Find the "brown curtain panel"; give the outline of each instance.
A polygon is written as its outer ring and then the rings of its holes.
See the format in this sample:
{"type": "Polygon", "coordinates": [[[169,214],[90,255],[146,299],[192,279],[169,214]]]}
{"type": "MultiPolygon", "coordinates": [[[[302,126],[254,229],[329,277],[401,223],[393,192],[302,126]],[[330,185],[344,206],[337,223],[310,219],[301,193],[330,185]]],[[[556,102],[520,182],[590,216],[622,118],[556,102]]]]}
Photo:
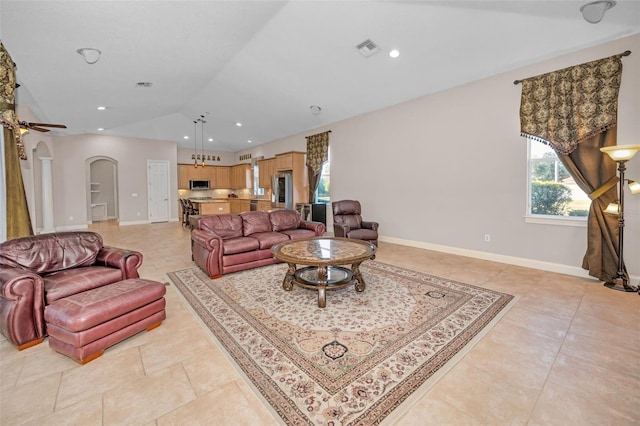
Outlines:
{"type": "Polygon", "coordinates": [[[612,282],[616,275],[618,263],[618,244],[619,232],[617,216],[608,215],[603,213],[608,204],[617,200],[618,196],[617,186],[616,163],[599,151],[601,147],[616,145],[617,133],[617,128],[612,128],[581,142],[580,147],[567,155],[558,156],[577,184],[592,200],[588,217],[587,238],[587,250],[583,260],[582,267],[589,271],[590,275],[596,277],[605,282],[612,282]]]}
{"type": "Polygon", "coordinates": [[[520,112],[521,134],[551,146],[576,182],[592,199],[588,220],[587,237],[587,248],[582,267],[588,270],[590,275],[609,283],[616,276],[618,257],[617,251],[619,235],[617,217],[604,215],[603,211],[609,203],[617,199],[617,189],[616,164],[600,151],[600,147],[616,145],[618,96],[622,73],[621,54],[582,64],[523,80],[520,112]]]}
{"type": "Polygon", "coordinates": [[[309,200],[312,204],[316,202],[315,195],[321,177],[322,167],[324,163],[328,160],[328,156],[329,132],[325,132],[307,137],[307,151],[306,164],[308,169],[309,185],[309,200]]]}
{"type": "Polygon", "coordinates": [[[14,93],[16,85],[15,74],[15,65],[2,43],[0,43],[0,108],[2,119],[4,142],[5,177],[7,198],[6,203],[7,239],[15,238],[33,235],[32,226],[29,214],[20,165],[20,159],[27,159],[23,146],[16,117],[15,116],[14,93]]]}

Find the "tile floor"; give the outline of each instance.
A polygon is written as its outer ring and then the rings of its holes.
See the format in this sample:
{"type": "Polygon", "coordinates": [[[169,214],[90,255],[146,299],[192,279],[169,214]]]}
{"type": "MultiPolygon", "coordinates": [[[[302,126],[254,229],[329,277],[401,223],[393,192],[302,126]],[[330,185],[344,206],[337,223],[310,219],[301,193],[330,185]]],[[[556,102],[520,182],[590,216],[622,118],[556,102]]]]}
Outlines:
{"type": "MultiPolygon", "coordinates": [[[[609,290],[598,282],[536,270],[439,253],[381,242],[377,256],[379,261],[519,295],[517,303],[481,341],[395,423],[402,425],[640,425],[640,295],[609,290]]],[[[103,356],[83,366],[49,349],[47,342],[20,352],[0,336],[0,425],[265,425],[278,424],[217,347],[214,340],[170,285],[167,295],[167,320],[157,329],[139,334],[108,349],[103,356]]],[[[140,272],[144,278],[166,281],[165,272],[191,267],[189,232],[176,222],[122,227],[104,221],[89,228],[101,233],[107,245],[140,250],[145,256],[140,272]]]]}

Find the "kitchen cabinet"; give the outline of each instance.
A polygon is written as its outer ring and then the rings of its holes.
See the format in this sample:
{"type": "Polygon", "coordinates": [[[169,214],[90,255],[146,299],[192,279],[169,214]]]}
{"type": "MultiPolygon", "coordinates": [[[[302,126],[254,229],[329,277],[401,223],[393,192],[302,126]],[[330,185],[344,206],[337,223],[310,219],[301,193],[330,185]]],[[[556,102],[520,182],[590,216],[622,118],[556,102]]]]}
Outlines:
{"type": "Polygon", "coordinates": [[[194,169],[193,165],[178,164],[178,189],[189,189],[189,181],[191,177],[192,170],[194,169]]]}
{"type": "Polygon", "coordinates": [[[269,200],[258,200],[257,206],[257,210],[260,211],[268,211],[272,210],[271,201],[269,200]]]}
{"type": "Polygon", "coordinates": [[[258,176],[259,184],[259,188],[271,188],[272,183],[271,179],[272,175],[276,173],[276,158],[267,159],[258,161],[259,177],[258,176]]]}
{"type": "Polygon", "coordinates": [[[215,188],[226,189],[231,188],[230,171],[230,167],[226,166],[215,166],[215,188]]]}
{"type": "Polygon", "coordinates": [[[293,170],[293,161],[294,153],[289,151],[288,153],[284,153],[276,155],[276,171],[286,171],[293,170]]]}
{"type": "Polygon", "coordinates": [[[246,199],[230,199],[229,201],[230,205],[230,209],[231,213],[240,213],[248,211],[250,211],[250,200],[246,199]]]}
{"type": "Polygon", "coordinates": [[[198,206],[199,213],[200,215],[223,214],[230,212],[230,203],[226,201],[208,201],[192,200],[192,204],[193,203],[198,206]]]}
{"type": "Polygon", "coordinates": [[[242,189],[247,188],[249,189],[253,187],[253,183],[251,165],[249,164],[241,164],[237,165],[231,166],[231,189],[242,189]]]}

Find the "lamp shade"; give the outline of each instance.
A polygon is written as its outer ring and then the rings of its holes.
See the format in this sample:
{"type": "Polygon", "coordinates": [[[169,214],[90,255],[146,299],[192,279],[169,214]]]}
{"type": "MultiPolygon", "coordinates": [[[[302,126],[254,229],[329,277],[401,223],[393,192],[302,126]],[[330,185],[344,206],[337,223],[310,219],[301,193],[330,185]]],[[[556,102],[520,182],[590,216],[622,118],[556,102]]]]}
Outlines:
{"type": "Polygon", "coordinates": [[[632,194],[635,194],[633,195],[640,193],[640,183],[632,180],[628,180],[628,186],[632,194]]]}
{"type": "Polygon", "coordinates": [[[603,212],[606,214],[614,215],[618,215],[619,213],[619,204],[616,202],[611,202],[603,212]]]}
{"type": "Polygon", "coordinates": [[[614,161],[618,162],[622,162],[627,161],[633,158],[638,151],[640,151],[640,145],[619,145],[613,146],[600,148],[600,151],[610,156],[614,161]]]}

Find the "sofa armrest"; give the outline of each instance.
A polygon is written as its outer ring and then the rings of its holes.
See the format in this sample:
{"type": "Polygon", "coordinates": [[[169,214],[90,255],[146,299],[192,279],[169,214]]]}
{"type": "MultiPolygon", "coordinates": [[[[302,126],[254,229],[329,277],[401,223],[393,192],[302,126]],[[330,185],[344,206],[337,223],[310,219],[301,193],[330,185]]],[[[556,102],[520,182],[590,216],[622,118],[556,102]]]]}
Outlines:
{"type": "Polygon", "coordinates": [[[362,228],[377,231],[379,226],[378,222],[370,221],[362,221],[362,228]]]}
{"type": "Polygon", "coordinates": [[[143,260],[143,256],[140,252],[112,247],[104,246],[99,250],[95,263],[96,265],[105,266],[120,269],[123,275],[123,279],[139,278],[138,268],[141,266],[143,260]]]}
{"type": "Polygon", "coordinates": [[[346,238],[351,228],[347,225],[340,224],[334,222],[333,224],[334,236],[337,237],[341,237],[346,238]]]}
{"type": "Polygon", "coordinates": [[[39,275],[17,268],[5,265],[0,265],[0,332],[14,345],[21,349],[31,346],[40,342],[45,337],[44,312],[44,281],[39,275]]]}
{"type": "Polygon", "coordinates": [[[223,239],[213,232],[197,229],[191,230],[192,248],[192,257],[196,264],[211,277],[214,278],[222,276],[223,239]]]}
{"type": "Polygon", "coordinates": [[[314,231],[317,237],[318,236],[323,236],[326,230],[326,226],[322,223],[321,222],[309,221],[301,221],[299,227],[300,228],[308,229],[314,231]]]}

